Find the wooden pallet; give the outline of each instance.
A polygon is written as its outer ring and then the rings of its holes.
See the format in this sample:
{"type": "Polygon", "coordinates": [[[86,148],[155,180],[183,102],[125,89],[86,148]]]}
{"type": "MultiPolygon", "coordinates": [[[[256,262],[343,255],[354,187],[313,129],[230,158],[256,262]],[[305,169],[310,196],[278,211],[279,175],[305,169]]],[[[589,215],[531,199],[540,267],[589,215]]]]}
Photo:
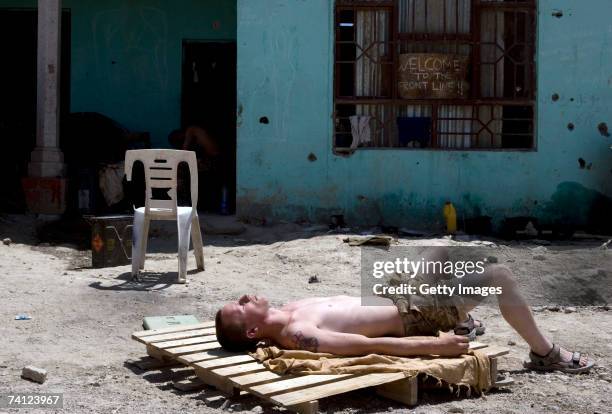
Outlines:
{"type": "MultiPolygon", "coordinates": [[[[215,335],[214,321],[162,329],[142,331],[133,333],[132,338],[146,345],[148,355],[163,365],[179,363],[192,367],[198,377],[178,382],[177,388],[195,389],[205,383],[215,387],[228,396],[236,396],[245,392],[300,413],[317,413],[319,399],[363,388],[374,387],[379,395],[410,405],[417,405],[417,377],[405,378],[403,373],[387,373],[324,375],[280,375],[270,371],[247,354],[227,352],[220,347],[215,335]]],[[[491,377],[497,386],[508,385],[510,381],[497,382],[497,358],[508,353],[508,349],[474,342],[469,345],[473,349],[481,349],[491,360],[491,377]]],[[[144,365],[155,366],[148,361],[144,365]]]]}

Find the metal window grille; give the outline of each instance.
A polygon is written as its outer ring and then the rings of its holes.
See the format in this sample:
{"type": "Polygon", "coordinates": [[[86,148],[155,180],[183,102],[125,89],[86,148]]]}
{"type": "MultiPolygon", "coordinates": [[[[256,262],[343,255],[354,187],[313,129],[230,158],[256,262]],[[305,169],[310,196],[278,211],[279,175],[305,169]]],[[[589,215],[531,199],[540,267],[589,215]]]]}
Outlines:
{"type": "Polygon", "coordinates": [[[334,122],[334,150],[339,153],[352,151],[358,148],[406,148],[492,150],[504,149],[531,150],[534,146],[536,0],[336,0],[335,13],[334,122]],[[436,79],[421,84],[426,91],[417,96],[407,95],[401,90],[402,85],[419,88],[421,83],[405,82],[400,75],[400,70],[407,70],[406,62],[410,61],[414,70],[432,56],[445,63],[452,60],[465,62],[465,70],[454,73],[435,73],[436,79]],[[461,95],[436,91],[436,85],[461,87],[461,95]]]}

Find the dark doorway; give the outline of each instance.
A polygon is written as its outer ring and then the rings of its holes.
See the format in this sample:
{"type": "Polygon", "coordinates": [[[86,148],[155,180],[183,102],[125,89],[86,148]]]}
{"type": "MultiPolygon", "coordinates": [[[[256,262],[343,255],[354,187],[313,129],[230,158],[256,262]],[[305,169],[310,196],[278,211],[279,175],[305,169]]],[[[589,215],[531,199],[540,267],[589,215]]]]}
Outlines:
{"type": "Polygon", "coordinates": [[[219,156],[214,160],[212,167],[205,167],[200,170],[199,208],[205,211],[235,213],[236,177],[236,45],[234,41],[219,41],[215,42],[201,41],[183,41],[182,82],[182,110],[181,119],[182,127],[199,126],[207,131],[219,148],[219,156]]]}
{"type": "MultiPolygon", "coordinates": [[[[2,143],[0,154],[0,175],[3,179],[3,189],[0,204],[0,211],[17,213],[25,211],[25,201],[21,186],[21,178],[27,175],[27,167],[31,152],[35,145],[36,128],[37,60],[37,13],[36,9],[22,10],[0,9],[0,51],[2,51],[2,65],[0,65],[0,139],[2,143]]],[[[60,77],[60,116],[69,114],[70,78],[70,47],[71,21],[70,12],[66,10],[62,12],[62,18],[60,77]]]]}

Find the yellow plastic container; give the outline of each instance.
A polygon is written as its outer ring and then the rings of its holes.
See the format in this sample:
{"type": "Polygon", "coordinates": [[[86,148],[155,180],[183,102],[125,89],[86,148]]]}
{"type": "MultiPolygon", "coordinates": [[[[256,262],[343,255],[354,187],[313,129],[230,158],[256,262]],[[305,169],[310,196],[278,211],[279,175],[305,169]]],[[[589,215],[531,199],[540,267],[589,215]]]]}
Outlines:
{"type": "Polygon", "coordinates": [[[445,219],[447,233],[454,234],[457,230],[457,216],[456,209],[450,201],[446,201],[443,211],[444,221],[445,219]]]}

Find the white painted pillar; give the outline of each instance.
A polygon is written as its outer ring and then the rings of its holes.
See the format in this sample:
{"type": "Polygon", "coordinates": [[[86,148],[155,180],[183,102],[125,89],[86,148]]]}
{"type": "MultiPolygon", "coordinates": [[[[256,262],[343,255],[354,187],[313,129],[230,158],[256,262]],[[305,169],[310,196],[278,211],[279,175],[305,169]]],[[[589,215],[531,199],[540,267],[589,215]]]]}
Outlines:
{"type": "Polygon", "coordinates": [[[60,177],[64,175],[65,169],[62,152],[59,148],[60,72],[61,20],[61,0],[38,0],[38,28],[37,51],[37,113],[36,146],[31,155],[31,161],[28,167],[29,177],[60,177]]]}

